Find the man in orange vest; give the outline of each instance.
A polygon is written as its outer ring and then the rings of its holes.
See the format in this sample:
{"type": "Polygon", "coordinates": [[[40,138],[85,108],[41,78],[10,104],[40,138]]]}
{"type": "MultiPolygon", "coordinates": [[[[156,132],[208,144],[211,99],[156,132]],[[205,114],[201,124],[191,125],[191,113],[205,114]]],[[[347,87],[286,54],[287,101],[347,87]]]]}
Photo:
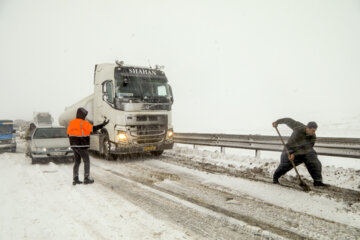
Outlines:
{"type": "Polygon", "coordinates": [[[84,175],[84,184],[90,184],[94,183],[94,180],[90,178],[90,163],[88,149],[90,146],[90,134],[102,128],[109,123],[109,120],[105,121],[101,124],[94,126],[84,119],[88,112],[83,108],[79,108],[77,111],[76,118],[70,121],[67,131],[69,138],[71,147],[74,152],[74,162],[75,162],[73,170],[73,185],[79,184],[83,183],[79,179],[79,168],[81,161],[82,157],[84,164],[85,177],[84,175]]]}

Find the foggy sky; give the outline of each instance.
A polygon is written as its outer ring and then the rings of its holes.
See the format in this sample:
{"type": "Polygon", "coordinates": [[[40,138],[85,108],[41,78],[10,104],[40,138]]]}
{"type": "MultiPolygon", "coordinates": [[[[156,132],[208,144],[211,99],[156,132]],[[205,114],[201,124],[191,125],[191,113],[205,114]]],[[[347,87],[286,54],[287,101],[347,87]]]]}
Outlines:
{"type": "Polygon", "coordinates": [[[336,120],[360,115],[359,104],[360,69],[360,1],[341,0],[305,1],[237,1],[167,1],[163,0],[141,1],[92,0],[70,1],[39,0],[27,1],[0,0],[0,103],[0,118],[31,120],[33,111],[49,111],[54,117],[56,123],[64,108],[93,93],[93,73],[95,64],[124,59],[125,64],[146,66],[158,64],[165,66],[165,72],[174,91],[173,119],[175,131],[243,133],[271,128],[271,122],[281,117],[290,117],[303,122],[314,120],[320,125],[336,120]]]}

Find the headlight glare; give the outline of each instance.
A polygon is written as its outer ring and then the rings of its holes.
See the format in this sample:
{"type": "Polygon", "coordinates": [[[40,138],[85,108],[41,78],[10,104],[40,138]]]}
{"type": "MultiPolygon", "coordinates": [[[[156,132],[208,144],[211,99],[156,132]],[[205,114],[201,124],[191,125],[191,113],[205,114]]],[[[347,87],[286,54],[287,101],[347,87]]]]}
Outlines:
{"type": "Polygon", "coordinates": [[[39,152],[45,152],[48,150],[45,148],[39,147],[41,148],[36,148],[36,151],[39,152]]]}
{"type": "Polygon", "coordinates": [[[126,132],[122,131],[118,131],[117,136],[118,141],[123,142],[127,142],[127,137],[126,132]]]}
{"type": "Polygon", "coordinates": [[[169,131],[168,129],[167,137],[169,138],[173,138],[174,133],[172,129],[170,129],[169,131]]]}

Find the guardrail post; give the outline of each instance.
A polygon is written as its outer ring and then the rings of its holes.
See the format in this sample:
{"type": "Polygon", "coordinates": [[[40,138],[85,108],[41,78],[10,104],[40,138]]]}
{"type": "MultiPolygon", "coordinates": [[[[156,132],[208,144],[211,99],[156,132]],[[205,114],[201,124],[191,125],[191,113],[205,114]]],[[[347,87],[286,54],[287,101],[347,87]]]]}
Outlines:
{"type": "Polygon", "coordinates": [[[198,149],[197,145],[194,144],[193,147],[193,149],[198,149]]]}
{"type": "Polygon", "coordinates": [[[257,149],[255,151],[255,156],[256,158],[260,158],[261,151],[257,149]]]}
{"type": "Polygon", "coordinates": [[[225,154],[225,147],[221,146],[221,153],[225,154]]]}

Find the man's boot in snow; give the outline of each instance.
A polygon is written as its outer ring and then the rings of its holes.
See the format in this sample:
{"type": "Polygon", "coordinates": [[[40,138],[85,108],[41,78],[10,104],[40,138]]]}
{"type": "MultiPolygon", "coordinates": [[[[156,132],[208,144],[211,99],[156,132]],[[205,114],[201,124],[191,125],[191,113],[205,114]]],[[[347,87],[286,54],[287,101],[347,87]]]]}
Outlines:
{"type": "Polygon", "coordinates": [[[279,182],[278,178],[274,176],[273,179],[273,183],[275,184],[279,184],[279,182]]]}
{"type": "Polygon", "coordinates": [[[92,179],[89,177],[85,177],[84,182],[84,184],[90,184],[94,183],[94,179],[92,179]]]}
{"type": "Polygon", "coordinates": [[[78,177],[74,177],[73,181],[73,185],[80,184],[84,183],[78,179],[80,178],[78,177]]]}
{"type": "Polygon", "coordinates": [[[314,181],[314,184],[312,184],[316,187],[320,186],[323,187],[328,187],[331,185],[327,184],[326,184],[321,181],[314,181]]]}

